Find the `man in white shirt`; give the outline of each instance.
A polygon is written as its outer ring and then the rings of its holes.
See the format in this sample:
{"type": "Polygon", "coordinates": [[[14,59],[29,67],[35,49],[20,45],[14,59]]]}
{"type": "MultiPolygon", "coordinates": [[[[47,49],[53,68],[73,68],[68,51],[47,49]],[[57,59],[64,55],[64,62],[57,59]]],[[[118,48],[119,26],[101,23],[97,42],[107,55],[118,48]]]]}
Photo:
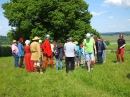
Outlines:
{"type": "Polygon", "coordinates": [[[71,63],[71,70],[74,70],[74,65],[75,61],[74,60],[76,48],[76,46],[72,41],[72,37],[69,37],[69,42],[65,43],[64,48],[66,58],[65,62],[66,60],[66,73],[70,72],[69,71],[69,63],[71,63]]]}

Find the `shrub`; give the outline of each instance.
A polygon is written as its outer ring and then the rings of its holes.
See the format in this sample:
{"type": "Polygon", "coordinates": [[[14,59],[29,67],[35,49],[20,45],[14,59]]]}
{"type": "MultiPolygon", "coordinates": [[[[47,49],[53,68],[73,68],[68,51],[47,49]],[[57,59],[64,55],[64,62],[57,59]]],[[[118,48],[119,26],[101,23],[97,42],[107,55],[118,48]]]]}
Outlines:
{"type": "Polygon", "coordinates": [[[110,41],[107,40],[105,41],[106,45],[110,45],[110,41]]]}
{"type": "Polygon", "coordinates": [[[0,46],[0,57],[5,57],[13,55],[12,54],[11,47],[9,46],[0,46]]]}

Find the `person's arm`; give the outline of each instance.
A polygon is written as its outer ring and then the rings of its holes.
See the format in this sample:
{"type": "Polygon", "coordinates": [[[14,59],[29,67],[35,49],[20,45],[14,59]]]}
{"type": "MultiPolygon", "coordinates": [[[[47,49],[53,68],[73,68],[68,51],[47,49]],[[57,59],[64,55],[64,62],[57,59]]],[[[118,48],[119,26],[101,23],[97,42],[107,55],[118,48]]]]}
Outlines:
{"type": "Polygon", "coordinates": [[[125,40],[122,42],[124,43],[120,48],[120,49],[124,47],[125,47],[126,43],[125,44],[125,40]]]}
{"type": "Polygon", "coordinates": [[[95,46],[95,42],[94,40],[94,44],[95,56],[97,54],[96,45],[95,46]]]}

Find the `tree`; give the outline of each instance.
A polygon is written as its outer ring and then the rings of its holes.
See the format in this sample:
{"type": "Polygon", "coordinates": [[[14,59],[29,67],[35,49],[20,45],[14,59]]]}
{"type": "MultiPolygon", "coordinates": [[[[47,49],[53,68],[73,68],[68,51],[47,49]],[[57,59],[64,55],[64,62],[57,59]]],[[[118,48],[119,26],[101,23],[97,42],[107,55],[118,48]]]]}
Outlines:
{"type": "Polygon", "coordinates": [[[23,37],[26,39],[32,38],[35,36],[40,36],[42,40],[43,39],[45,38],[45,34],[49,34],[51,35],[51,39],[56,40],[61,39],[59,40],[64,41],[70,36],[72,36],[74,40],[81,42],[85,36],[86,33],[90,33],[90,32],[97,36],[99,35],[97,31],[91,27],[90,22],[90,18],[91,20],[92,16],[88,10],[88,6],[90,6],[83,0],[10,0],[10,2],[7,2],[3,4],[2,3],[2,7],[5,11],[4,12],[5,17],[9,20],[9,25],[13,27],[16,27],[16,30],[14,35],[13,38],[18,39],[19,37],[23,37]]]}

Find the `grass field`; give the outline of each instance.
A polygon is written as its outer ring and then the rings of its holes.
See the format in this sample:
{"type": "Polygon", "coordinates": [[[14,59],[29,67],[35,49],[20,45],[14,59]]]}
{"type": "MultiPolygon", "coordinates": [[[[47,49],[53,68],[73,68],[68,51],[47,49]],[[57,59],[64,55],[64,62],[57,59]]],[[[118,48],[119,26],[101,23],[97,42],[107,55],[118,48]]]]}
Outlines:
{"type": "Polygon", "coordinates": [[[44,74],[40,75],[33,72],[31,73],[27,72],[26,69],[24,69],[14,68],[13,61],[13,57],[4,57],[0,58],[0,66],[1,64],[0,73],[0,97],[129,97],[130,95],[130,69],[129,62],[130,56],[129,54],[125,54],[125,64],[118,64],[118,65],[114,63],[116,61],[116,57],[114,53],[107,53],[107,62],[102,65],[96,65],[94,66],[94,70],[90,72],[87,72],[87,67],[81,68],[83,67],[77,68],[72,72],[68,72],[70,73],[68,74],[65,73],[65,64],[63,70],[64,71],[60,71],[56,72],[56,70],[49,67],[45,70],[44,74]]]}
{"type": "MultiPolygon", "coordinates": [[[[117,50],[117,46],[118,48],[117,44],[112,44],[107,46],[107,50],[117,50]]],[[[128,46],[126,43],[125,49],[126,51],[130,51],[130,43],[128,46]]]]}
{"type": "MultiPolygon", "coordinates": [[[[110,41],[110,44],[114,44],[117,43],[117,39],[119,39],[119,35],[112,35],[114,36],[110,35],[112,36],[108,35],[107,36],[105,35],[100,36],[102,37],[106,40],[110,41]]],[[[124,36],[125,41],[126,39],[126,44],[130,45],[130,35],[126,36],[124,36]]]]}

